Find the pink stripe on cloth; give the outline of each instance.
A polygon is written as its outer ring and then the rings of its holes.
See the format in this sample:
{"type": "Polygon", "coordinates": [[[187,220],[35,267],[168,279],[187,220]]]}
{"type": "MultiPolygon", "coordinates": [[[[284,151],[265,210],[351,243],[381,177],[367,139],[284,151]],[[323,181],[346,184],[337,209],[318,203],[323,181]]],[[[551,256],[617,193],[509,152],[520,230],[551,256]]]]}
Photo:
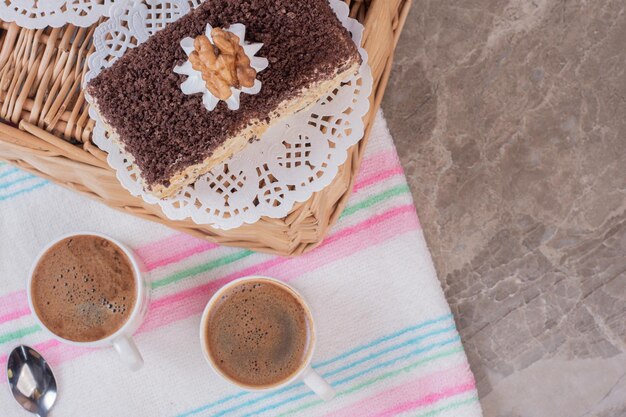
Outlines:
{"type": "MultiPolygon", "coordinates": [[[[86,348],[65,344],[53,339],[51,339],[32,346],[35,350],[42,354],[50,365],[54,367],[60,365],[65,362],[75,359],[89,353],[99,350],[98,348],[86,348]]],[[[6,363],[9,355],[5,355],[0,358],[0,385],[1,385],[7,382],[6,373],[6,363]]]]}
{"type": "Polygon", "coordinates": [[[159,250],[163,247],[176,247],[180,245],[186,245],[188,241],[192,240],[201,240],[182,233],[176,233],[158,241],[152,242],[143,246],[134,249],[137,254],[142,257],[145,262],[149,262],[154,259],[148,259],[153,258],[152,253],[159,250]]]}
{"type": "MultiPolygon", "coordinates": [[[[48,340],[31,346],[36,350],[41,353],[43,351],[47,351],[52,348],[57,346],[61,346],[61,343],[53,339],[48,340]]],[[[3,354],[5,355],[0,356],[0,363],[2,366],[0,372],[4,371],[4,365],[8,359],[8,354],[3,354]]],[[[70,349],[73,347],[66,344],[65,348],[70,349]]],[[[4,375],[0,373],[0,378],[4,375]]],[[[51,360],[46,357],[46,360],[51,360]]]]}
{"type": "Polygon", "coordinates": [[[378,172],[369,177],[364,178],[354,186],[353,190],[355,193],[366,187],[385,180],[394,176],[398,176],[404,173],[402,167],[393,168],[378,172]]]}
{"type": "Polygon", "coordinates": [[[25,290],[20,290],[0,297],[0,316],[6,316],[18,310],[22,311],[28,307],[27,295],[25,290]]]}
{"type": "Polygon", "coordinates": [[[290,259],[292,263],[276,265],[267,269],[264,273],[271,276],[287,281],[293,278],[331,262],[351,255],[408,232],[420,230],[421,227],[413,205],[404,205],[388,211],[349,228],[340,231],[330,236],[325,240],[324,244],[314,251],[306,254],[296,259],[290,259]],[[340,244],[334,243],[341,240],[340,244]]]}
{"type": "Polygon", "coordinates": [[[73,360],[86,354],[95,352],[99,350],[99,348],[87,348],[64,344],[55,340],[50,340],[42,343],[43,347],[36,347],[34,348],[40,352],[45,352],[44,356],[45,356],[52,366],[58,366],[65,362],[73,360]],[[48,344],[48,346],[44,345],[48,344]]]}
{"type": "Polygon", "coordinates": [[[461,394],[475,389],[475,383],[469,383],[462,385],[458,385],[442,392],[431,394],[417,400],[407,402],[391,408],[382,412],[374,417],[387,417],[394,416],[407,411],[413,410],[420,407],[428,406],[446,398],[461,394]]]}
{"type": "Polygon", "coordinates": [[[184,234],[177,234],[165,239],[134,249],[135,252],[144,263],[148,271],[152,270],[159,267],[180,261],[195,254],[218,247],[218,245],[213,243],[184,234]]]}
{"type": "Polygon", "coordinates": [[[25,308],[23,309],[14,311],[9,313],[2,316],[0,316],[0,324],[10,321],[15,320],[19,318],[30,314],[31,313],[29,308],[25,308]]]}
{"type": "MultiPolygon", "coordinates": [[[[419,229],[419,224],[414,206],[404,205],[368,219],[356,225],[344,229],[332,235],[316,250],[298,258],[290,258],[276,257],[190,289],[152,301],[147,318],[137,333],[146,333],[200,313],[214,292],[222,286],[239,277],[258,274],[273,275],[288,281],[296,278],[302,274],[348,256],[357,252],[382,243],[391,238],[419,229]]],[[[50,340],[34,347],[47,357],[51,356],[53,365],[82,355],[92,350],[57,344],[58,342],[50,340]],[[53,343],[49,347],[45,343],[53,343]]],[[[5,367],[6,357],[0,359],[0,370],[5,367]]],[[[0,385],[5,380],[0,371],[0,385]]]]}
{"type": "Polygon", "coordinates": [[[446,398],[466,392],[475,388],[474,379],[468,364],[464,363],[457,366],[427,375],[367,398],[324,415],[324,417],[339,417],[348,416],[371,417],[385,417],[394,415],[420,407],[427,406],[446,398]]]}
{"type": "Polygon", "coordinates": [[[198,239],[192,238],[197,241],[195,246],[190,247],[178,253],[174,253],[169,256],[165,256],[160,259],[148,264],[147,268],[150,271],[159,267],[165,266],[170,264],[179,262],[183,260],[196,254],[200,253],[217,248],[219,245],[209,242],[198,239]]]}
{"type": "MultiPolygon", "coordinates": [[[[57,365],[63,362],[63,358],[69,355],[74,357],[77,352],[84,351],[89,352],[91,349],[78,348],[74,346],[64,345],[53,339],[48,340],[34,345],[30,346],[40,353],[45,356],[46,360],[53,366],[57,365]]],[[[1,385],[7,382],[6,373],[6,365],[8,358],[8,354],[0,356],[0,385],[1,385]]]]}
{"type": "Polygon", "coordinates": [[[357,184],[366,178],[370,177],[379,172],[396,168],[402,166],[396,152],[394,149],[380,151],[373,155],[363,159],[362,163],[355,182],[357,184]]]}

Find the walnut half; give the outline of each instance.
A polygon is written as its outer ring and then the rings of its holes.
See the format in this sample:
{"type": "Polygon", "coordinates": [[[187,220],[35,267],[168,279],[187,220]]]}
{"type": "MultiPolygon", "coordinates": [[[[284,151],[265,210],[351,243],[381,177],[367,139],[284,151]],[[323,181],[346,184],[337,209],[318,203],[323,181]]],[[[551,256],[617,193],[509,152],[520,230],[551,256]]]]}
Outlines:
{"type": "Polygon", "coordinates": [[[193,69],[200,72],[208,90],[216,97],[221,100],[226,100],[232,96],[231,88],[253,87],[257,73],[251,66],[250,60],[245,53],[243,47],[239,44],[240,38],[232,33],[214,27],[211,32],[213,44],[206,35],[200,35],[194,39],[194,51],[188,56],[193,69]]]}

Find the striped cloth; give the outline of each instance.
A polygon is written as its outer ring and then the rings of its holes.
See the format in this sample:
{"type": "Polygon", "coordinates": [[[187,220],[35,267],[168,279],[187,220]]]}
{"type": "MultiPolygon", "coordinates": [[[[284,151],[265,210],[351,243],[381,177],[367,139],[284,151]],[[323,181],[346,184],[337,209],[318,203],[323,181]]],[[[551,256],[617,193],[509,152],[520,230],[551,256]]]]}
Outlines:
{"type": "Polygon", "coordinates": [[[19,343],[31,345],[45,355],[55,368],[60,390],[54,416],[341,416],[373,417],[394,416],[481,416],[474,382],[455,325],[436,277],[395,148],[383,119],[379,116],[349,205],[320,248],[306,255],[292,259],[214,245],[117,212],[4,164],[0,168],[0,381],[0,405],[3,416],[28,416],[14,403],[6,386],[5,367],[9,351],[19,343]],[[32,321],[24,291],[27,270],[41,246],[62,233],[94,229],[112,235],[132,246],[148,267],[153,296],[148,317],[135,338],[147,364],[137,373],[125,369],[112,349],[91,350],[66,346],[52,340],[32,321]],[[318,340],[313,366],[337,389],[337,398],[324,404],[300,382],[271,393],[246,393],[219,380],[203,361],[198,339],[199,316],[213,292],[232,279],[253,274],[272,276],[289,282],[309,300],[316,320],[318,340]]]}

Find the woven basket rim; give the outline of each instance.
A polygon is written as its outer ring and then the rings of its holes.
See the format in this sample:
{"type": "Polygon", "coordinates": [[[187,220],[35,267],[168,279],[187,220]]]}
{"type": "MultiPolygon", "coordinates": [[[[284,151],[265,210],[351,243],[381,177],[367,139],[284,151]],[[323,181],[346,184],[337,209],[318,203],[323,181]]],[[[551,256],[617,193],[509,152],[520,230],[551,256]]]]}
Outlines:
{"type": "Polygon", "coordinates": [[[261,218],[257,223],[226,231],[197,225],[190,220],[174,221],[167,219],[157,206],[148,205],[122,188],[106,161],[106,154],[91,143],[90,138],[94,123],[88,116],[88,107],[81,90],[82,78],[86,70],[86,60],[94,48],[90,40],[96,25],[86,28],[77,28],[71,25],[36,30],[20,28],[15,24],[0,21],[0,158],[29,172],[86,195],[119,210],[160,223],[219,244],[290,256],[302,254],[319,245],[346,205],[370,134],[374,118],[382,99],[391,70],[393,54],[413,0],[345,0],[351,8],[351,15],[365,25],[363,46],[367,50],[374,80],[370,111],[365,118],[366,132],[364,138],[350,150],[333,183],[304,202],[296,204],[284,219],[261,218]]]}

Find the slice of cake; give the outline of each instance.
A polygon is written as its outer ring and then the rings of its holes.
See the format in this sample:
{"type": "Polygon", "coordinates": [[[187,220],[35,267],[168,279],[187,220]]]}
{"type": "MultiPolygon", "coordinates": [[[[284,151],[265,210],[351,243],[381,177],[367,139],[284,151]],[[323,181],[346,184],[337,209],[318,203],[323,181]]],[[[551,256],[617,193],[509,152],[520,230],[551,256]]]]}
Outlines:
{"type": "Polygon", "coordinates": [[[327,0],[207,0],[195,10],[158,32],[137,48],[131,50],[88,83],[87,90],[111,137],[140,171],[145,191],[161,198],[170,196],[246,146],[249,141],[260,136],[268,127],[282,118],[309,107],[325,94],[339,86],[341,82],[358,71],[361,59],[355,44],[330,7],[327,0]],[[258,72],[253,70],[240,49],[207,43],[206,32],[208,27],[236,48],[237,38],[222,31],[232,26],[245,26],[245,44],[262,43],[262,48],[254,52],[268,65],[258,72]],[[211,106],[207,105],[206,94],[182,93],[188,76],[174,69],[186,64],[199,70],[208,90],[219,96],[211,106]],[[245,89],[255,82],[254,77],[260,82],[261,90],[239,95],[238,103],[233,107],[224,82],[230,87],[245,89]],[[190,38],[187,53],[180,44],[186,38],[190,38]]]}

